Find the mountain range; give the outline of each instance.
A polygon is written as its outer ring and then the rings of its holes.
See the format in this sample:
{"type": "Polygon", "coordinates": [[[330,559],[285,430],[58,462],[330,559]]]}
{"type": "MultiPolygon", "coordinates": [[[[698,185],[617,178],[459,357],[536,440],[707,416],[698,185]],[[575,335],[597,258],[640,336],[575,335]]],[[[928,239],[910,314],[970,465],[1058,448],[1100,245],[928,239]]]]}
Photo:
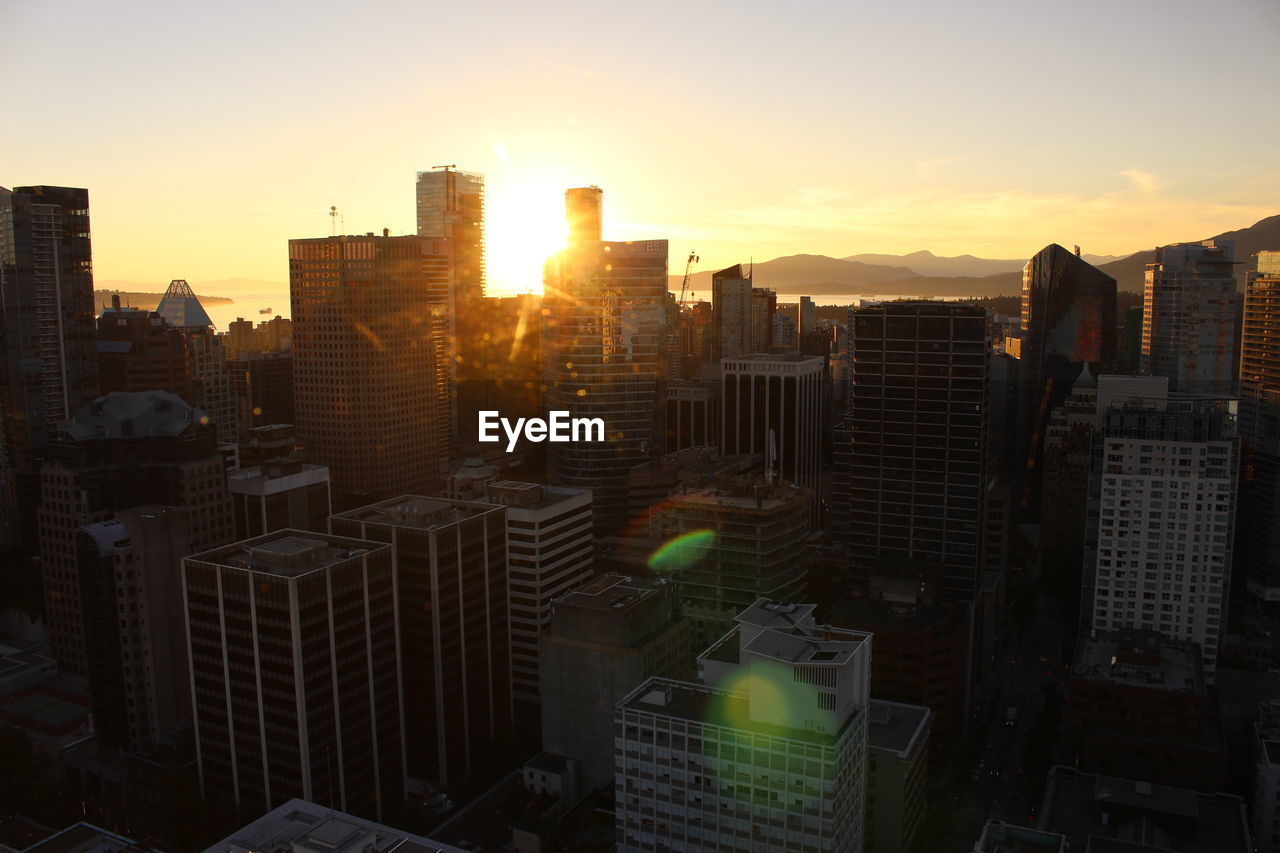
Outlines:
{"type": "MultiPolygon", "coordinates": [[[[853,294],[937,297],[970,296],[1013,296],[1021,294],[1021,270],[1027,260],[987,259],[966,255],[948,258],[921,251],[905,255],[861,254],[840,258],[809,254],[792,255],[755,264],[753,278],[758,286],[775,289],[780,296],[847,297],[853,294]]],[[[1252,255],[1260,250],[1280,249],[1280,215],[1264,218],[1250,227],[1192,240],[1180,238],[1168,242],[1197,242],[1204,239],[1234,240],[1238,284],[1243,289],[1246,270],[1252,267],[1252,255]]],[[[1154,248],[1125,256],[1082,255],[1082,257],[1116,279],[1119,290],[1142,291],[1146,264],[1154,262],[1154,248]]],[[[690,290],[702,299],[710,299],[712,270],[690,275],[690,290]]],[[[671,291],[680,294],[682,275],[670,276],[671,291]]]]}

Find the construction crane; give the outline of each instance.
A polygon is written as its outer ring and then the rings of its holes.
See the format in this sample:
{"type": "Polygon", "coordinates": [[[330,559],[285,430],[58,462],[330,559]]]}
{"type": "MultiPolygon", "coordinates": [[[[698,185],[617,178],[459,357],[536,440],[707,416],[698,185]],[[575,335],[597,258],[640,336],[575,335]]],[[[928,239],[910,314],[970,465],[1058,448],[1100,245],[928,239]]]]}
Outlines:
{"type": "Polygon", "coordinates": [[[687,298],[692,265],[700,260],[696,253],[691,251],[688,257],[682,283],[682,287],[678,304],[681,309],[686,305],[687,298]]]}

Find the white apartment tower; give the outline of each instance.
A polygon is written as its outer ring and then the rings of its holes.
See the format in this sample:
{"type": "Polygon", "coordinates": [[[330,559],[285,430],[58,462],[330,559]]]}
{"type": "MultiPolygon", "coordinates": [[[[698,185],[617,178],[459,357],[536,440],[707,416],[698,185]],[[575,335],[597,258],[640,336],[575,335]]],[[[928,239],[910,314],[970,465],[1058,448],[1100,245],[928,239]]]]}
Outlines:
{"type": "Polygon", "coordinates": [[[853,853],[863,850],[871,635],[816,625],[812,605],[776,604],[762,598],[738,616],[737,625],[699,658],[702,685],[652,677],[621,701],[617,708],[615,745],[617,850],[822,851],[853,853]]]}
{"type": "Polygon", "coordinates": [[[1092,486],[1098,509],[1097,529],[1091,532],[1086,576],[1092,575],[1091,629],[1105,631],[1133,628],[1156,631],[1173,640],[1200,644],[1206,679],[1212,682],[1225,621],[1232,555],[1238,444],[1234,413],[1225,401],[1170,396],[1166,399],[1131,400],[1114,403],[1103,413],[1101,457],[1096,460],[1092,486]]]}

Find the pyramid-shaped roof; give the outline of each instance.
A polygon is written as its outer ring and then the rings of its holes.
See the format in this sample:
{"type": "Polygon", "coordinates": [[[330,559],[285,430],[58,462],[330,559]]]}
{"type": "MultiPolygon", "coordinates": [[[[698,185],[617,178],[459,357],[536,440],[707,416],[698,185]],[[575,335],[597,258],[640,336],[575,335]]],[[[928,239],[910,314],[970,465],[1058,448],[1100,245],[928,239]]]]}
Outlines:
{"type": "Polygon", "coordinates": [[[214,324],[188,284],[185,280],[172,280],[156,310],[167,322],[170,326],[181,328],[208,327],[214,324]]]}

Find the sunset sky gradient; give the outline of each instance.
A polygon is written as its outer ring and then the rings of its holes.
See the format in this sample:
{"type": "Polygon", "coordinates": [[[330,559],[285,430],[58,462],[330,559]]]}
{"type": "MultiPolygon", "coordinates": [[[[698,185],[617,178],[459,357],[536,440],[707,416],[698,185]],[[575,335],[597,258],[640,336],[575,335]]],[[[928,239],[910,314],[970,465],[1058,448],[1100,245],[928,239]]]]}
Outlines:
{"type": "Polygon", "coordinates": [[[1280,211],[1279,6],[1274,0],[1071,2],[762,2],[538,3],[119,2],[8,0],[0,4],[0,115],[0,185],[61,184],[90,189],[96,278],[144,282],[241,278],[287,281],[286,240],[330,234],[329,205],[339,206],[347,233],[414,230],[414,173],[444,162],[487,174],[491,292],[538,289],[539,257],[561,230],[562,192],[567,186],[597,184],[604,188],[607,239],[669,238],[673,273],[691,248],[708,268],[788,254],[933,251],[1019,259],[1053,241],[1111,255],[1242,227],[1280,211]]]}

